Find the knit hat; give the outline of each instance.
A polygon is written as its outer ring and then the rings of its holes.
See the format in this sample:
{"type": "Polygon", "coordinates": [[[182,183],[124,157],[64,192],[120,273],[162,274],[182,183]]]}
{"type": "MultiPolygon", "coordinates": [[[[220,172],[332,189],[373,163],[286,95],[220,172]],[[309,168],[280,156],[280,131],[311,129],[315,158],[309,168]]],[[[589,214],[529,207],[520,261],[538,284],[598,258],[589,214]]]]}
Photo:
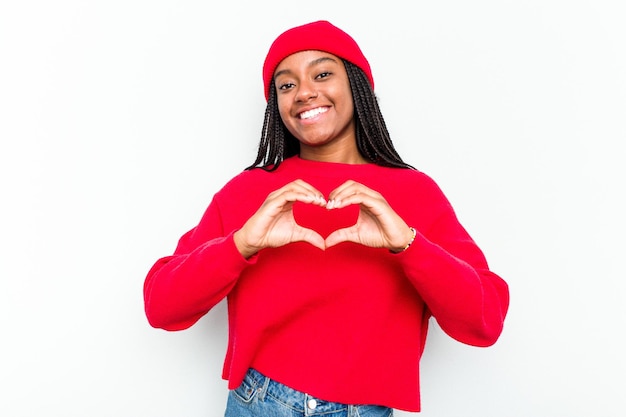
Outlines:
{"type": "Polygon", "coordinates": [[[263,67],[263,77],[266,101],[269,97],[269,90],[274,71],[281,61],[293,53],[309,50],[317,50],[330,53],[346,60],[363,70],[368,78],[372,88],[374,88],[374,81],[369,64],[355,40],[345,32],[327,21],[321,20],[289,29],[278,36],[271,46],[265,60],[263,67]]]}

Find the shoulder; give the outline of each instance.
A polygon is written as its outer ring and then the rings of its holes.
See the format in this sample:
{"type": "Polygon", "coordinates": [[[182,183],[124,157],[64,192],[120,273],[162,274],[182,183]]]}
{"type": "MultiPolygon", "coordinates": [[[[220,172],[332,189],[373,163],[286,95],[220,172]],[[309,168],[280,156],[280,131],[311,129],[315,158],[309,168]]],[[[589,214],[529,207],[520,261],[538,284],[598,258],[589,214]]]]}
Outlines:
{"type": "Polygon", "coordinates": [[[451,210],[450,202],[436,181],[429,175],[419,170],[404,168],[382,168],[379,175],[373,180],[372,188],[380,192],[394,209],[408,219],[417,214],[425,218],[437,217],[441,212],[451,210]]]}
{"type": "Polygon", "coordinates": [[[215,195],[216,200],[224,200],[241,199],[259,190],[261,184],[267,183],[264,177],[269,177],[271,174],[261,169],[244,170],[225,183],[218,191],[215,195]]]}
{"type": "Polygon", "coordinates": [[[275,170],[271,171],[261,168],[253,168],[244,170],[229,180],[216,194],[217,199],[234,197],[240,200],[244,198],[249,199],[255,196],[259,196],[266,197],[268,193],[281,187],[291,180],[287,167],[283,168],[284,162],[275,170]]]}
{"type": "Polygon", "coordinates": [[[244,170],[232,178],[226,183],[222,189],[223,190],[235,189],[255,183],[264,179],[264,177],[269,177],[272,173],[260,168],[254,168],[252,169],[244,170]]]}
{"type": "Polygon", "coordinates": [[[419,191],[423,193],[431,193],[440,194],[441,190],[436,181],[429,175],[424,172],[417,169],[385,167],[378,167],[375,177],[386,185],[382,188],[398,189],[403,188],[413,191],[419,191]]]}

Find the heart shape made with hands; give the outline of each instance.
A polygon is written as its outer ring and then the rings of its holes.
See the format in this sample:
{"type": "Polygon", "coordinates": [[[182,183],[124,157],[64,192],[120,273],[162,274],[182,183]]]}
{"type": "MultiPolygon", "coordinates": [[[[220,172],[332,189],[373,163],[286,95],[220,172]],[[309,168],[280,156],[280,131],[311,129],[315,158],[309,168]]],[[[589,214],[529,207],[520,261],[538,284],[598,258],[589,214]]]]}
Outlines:
{"type": "Polygon", "coordinates": [[[292,209],[295,221],[300,226],[313,230],[319,234],[325,239],[333,232],[337,230],[355,225],[357,221],[359,213],[359,205],[351,205],[337,209],[330,209],[312,204],[300,202],[295,202],[292,209]]]}

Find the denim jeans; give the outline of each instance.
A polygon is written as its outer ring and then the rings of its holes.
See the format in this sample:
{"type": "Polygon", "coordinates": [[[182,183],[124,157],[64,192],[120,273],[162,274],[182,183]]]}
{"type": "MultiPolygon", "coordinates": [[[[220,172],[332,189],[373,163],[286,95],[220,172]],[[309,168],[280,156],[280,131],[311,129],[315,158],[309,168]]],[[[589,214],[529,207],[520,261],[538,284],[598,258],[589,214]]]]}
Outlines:
{"type": "Polygon", "coordinates": [[[250,369],[241,385],[229,393],[225,417],[301,417],[308,416],[331,417],[389,417],[393,415],[393,410],[386,407],[370,405],[349,405],[325,401],[292,389],[268,378],[255,370],[250,369]]]}

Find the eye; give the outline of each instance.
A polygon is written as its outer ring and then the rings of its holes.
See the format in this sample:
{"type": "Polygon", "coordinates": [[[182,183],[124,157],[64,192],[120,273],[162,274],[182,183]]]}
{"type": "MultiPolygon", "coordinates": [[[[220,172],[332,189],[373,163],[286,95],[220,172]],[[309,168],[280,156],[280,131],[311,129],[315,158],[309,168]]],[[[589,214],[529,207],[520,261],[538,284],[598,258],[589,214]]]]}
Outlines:
{"type": "Polygon", "coordinates": [[[286,90],[292,88],[293,88],[294,84],[292,83],[282,83],[284,84],[280,84],[276,87],[278,87],[278,90],[286,90]]]}
{"type": "Polygon", "coordinates": [[[326,71],[321,73],[315,78],[320,79],[326,78],[331,75],[332,75],[332,73],[328,71],[326,71]]]}

